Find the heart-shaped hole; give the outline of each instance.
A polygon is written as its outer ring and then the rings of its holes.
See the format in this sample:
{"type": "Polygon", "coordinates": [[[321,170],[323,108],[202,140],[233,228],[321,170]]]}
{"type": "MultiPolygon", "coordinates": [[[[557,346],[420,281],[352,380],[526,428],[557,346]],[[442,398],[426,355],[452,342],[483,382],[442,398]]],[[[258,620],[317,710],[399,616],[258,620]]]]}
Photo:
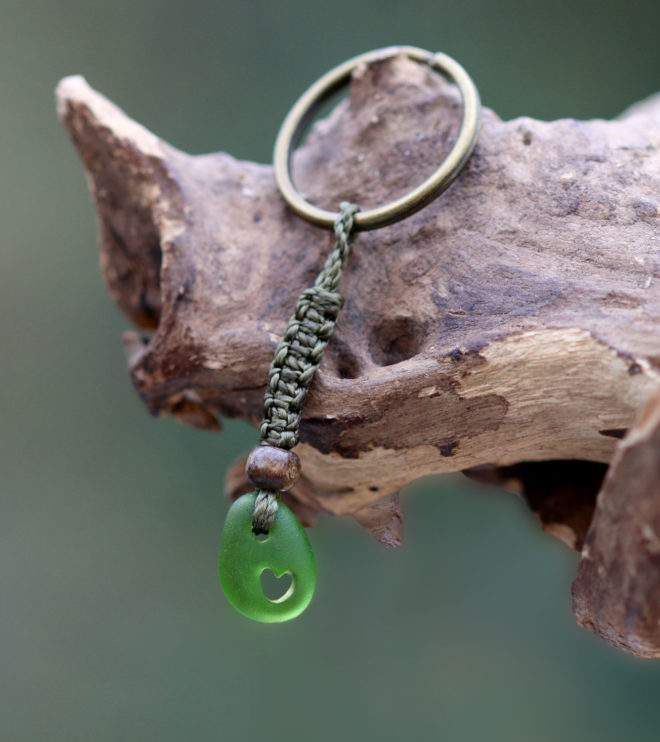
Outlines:
{"type": "Polygon", "coordinates": [[[279,578],[269,569],[264,569],[261,575],[261,585],[265,596],[272,602],[277,603],[282,602],[288,598],[293,592],[294,585],[291,573],[286,573],[279,578]]]}

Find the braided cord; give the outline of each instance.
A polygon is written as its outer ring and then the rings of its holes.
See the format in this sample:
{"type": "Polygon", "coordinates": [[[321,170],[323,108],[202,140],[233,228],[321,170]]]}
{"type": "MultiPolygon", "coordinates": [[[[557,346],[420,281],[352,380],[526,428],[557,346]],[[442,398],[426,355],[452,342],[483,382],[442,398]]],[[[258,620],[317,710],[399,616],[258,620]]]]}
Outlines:
{"type": "MultiPolygon", "coordinates": [[[[277,348],[270,368],[264,400],[264,417],[260,427],[261,445],[269,445],[289,450],[299,442],[299,426],[304,402],[325,349],[334,331],[336,320],[344,300],[337,291],[341,274],[350,254],[350,241],[354,225],[354,216],[359,208],[354,204],[343,202],[334,225],[336,244],[313,286],[302,292],[284,335],[277,348]]],[[[253,513],[253,528],[256,533],[267,533],[273,523],[278,507],[278,493],[258,490],[253,513]]]]}

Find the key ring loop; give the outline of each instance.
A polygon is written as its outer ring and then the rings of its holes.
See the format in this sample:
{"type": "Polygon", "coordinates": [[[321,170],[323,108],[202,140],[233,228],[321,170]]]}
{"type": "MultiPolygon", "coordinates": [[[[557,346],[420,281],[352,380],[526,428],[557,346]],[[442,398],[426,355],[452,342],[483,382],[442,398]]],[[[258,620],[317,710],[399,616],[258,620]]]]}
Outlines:
{"type": "Polygon", "coordinates": [[[313,114],[326,99],[349,81],[352,71],[358,66],[401,52],[414,61],[427,64],[444,75],[458,87],[462,99],[463,113],[459,135],[450,153],[437,170],[420,185],[402,197],[377,208],[358,212],[355,216],[355,229],[365,231],[392,224],[412,214],[426,205],[447,188],[463,168],[476,145],[480,121],[480,101],[478,91],[466,71],[452,58],[442,53],[433,53],[416,47],[402,46],[376,50],[356,56],[335,67],[316,81],[296,102],[283,122],[277,137],[274,152],[274,171],[277,184],[282,196],[293,210],[308,221],[322,227],[332,229],[339,213],[327,211],[310,203],[300,195],[293,182],[291,172],[292,154],[313,114]]]}

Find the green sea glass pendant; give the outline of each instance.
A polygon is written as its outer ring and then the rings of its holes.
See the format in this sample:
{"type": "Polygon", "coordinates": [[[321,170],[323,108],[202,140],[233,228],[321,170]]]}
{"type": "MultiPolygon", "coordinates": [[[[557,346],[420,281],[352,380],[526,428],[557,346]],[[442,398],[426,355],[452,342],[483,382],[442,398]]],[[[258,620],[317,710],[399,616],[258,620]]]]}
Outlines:
{"type": "Polygon", "coordinates": [[[273,526],[265,537],[258,537],[253,530],[252,521],[256,492],[241,496],[228,511],[221,539],[219,572],[222,588],[229,602],[241,613],[251,619],[266,623],[283,622],[294,618],[304,611],[312,599],[316,582],[316,569],[312,550],[307,536],[302,526],[288,507],[280,502],[273,526]],[[264,594],[261,583],[261,574],[269,568],[277,578],[290,574],[292,579],[291,586],[285,594],[276,600],[271,600],[264,594]]]}

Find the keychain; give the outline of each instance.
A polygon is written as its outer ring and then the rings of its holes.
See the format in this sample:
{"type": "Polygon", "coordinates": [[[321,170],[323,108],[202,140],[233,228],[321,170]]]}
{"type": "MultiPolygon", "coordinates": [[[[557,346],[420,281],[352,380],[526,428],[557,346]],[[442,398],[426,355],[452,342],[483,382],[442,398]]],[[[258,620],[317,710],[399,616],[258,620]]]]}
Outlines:
{"type": "Polygon", "coordinates": [[[290,207],[301,217],[321,227],[334,229],[336,244],[314,284],[299,296],[294,313],[278,346],[269,371],[264,402],[264,415],[260,430],[260,443],[247,458],[246,473],[256,490],[239,498],[229,509],[222,534],[219,567],[220,581],[226,597],[237,610],[248,617],[261,622],[282,622],[296,617],[309,605],[315,589],[316,571],[313,553],[305,531],[291,510],[279,501],[280,494],[293,486],[301,474],[300,460],[293,450],[299,440],[299,425],[305,399],[334,328],[343,300],[337,289],[343,268],[348,260],[353,234],[361,230],[370,230],[397,222],[422,208],[447,188],[463,168],[476,145],[480,118],[480,99],[473,82],[463,68],[449,56],[412,47],[396,47],[369,52],[348,60],[325,74],[304,93],[285,118],[277,138],[274,153],[274,171],[280,193],[290,207]],[[354,204],[342,202],[336,214],[308,203],[296,190],[291,175],[292,154],[315,111],[331,95],[348,82],[354,68],[390,55],[396,51],[443,74],[459,88],[463,106],[462,121],[457,140],[446,159],[428,179],[404,196],[383,206],[364,211],[354,204]],[[261,575],[268,568],[279,578],[287,574],[291,576],[291,585],[285,594],[275,601],[266,597],[261,586],[261,575]]]}

